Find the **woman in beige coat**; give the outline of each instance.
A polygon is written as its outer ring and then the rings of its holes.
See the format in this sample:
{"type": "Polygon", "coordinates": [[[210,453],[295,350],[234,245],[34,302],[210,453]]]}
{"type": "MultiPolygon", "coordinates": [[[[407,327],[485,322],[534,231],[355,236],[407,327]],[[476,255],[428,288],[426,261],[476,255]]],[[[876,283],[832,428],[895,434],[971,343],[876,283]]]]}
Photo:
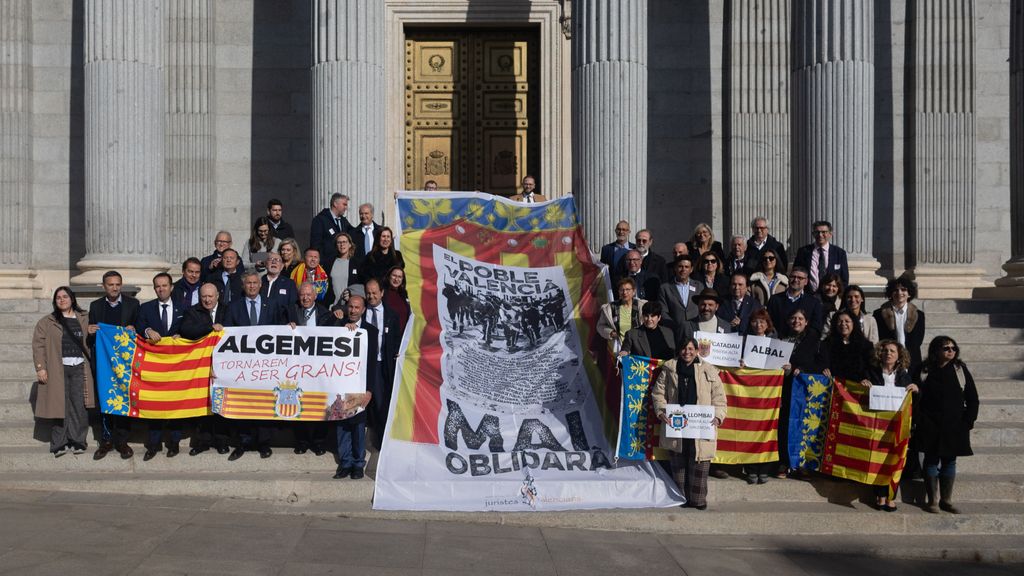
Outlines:
{"type": "Polygon", "coordinates": [[[87,441],[88,421],[86,409],[96,407],[93,393],[94,387],[86,345],[86,338],[89,328],[88,317],[78,305],[74,292],[63,286],[56,289],[53,296],[53,312],[43,317],[35,327],[32,343],[33,360],[36,368],[37,386],[35,417],[42,419],[52,419],[50,450],[57,458],[72,450],[76,454],[84,453],[87,441]]]}
{"type": "MultiPolygon", "coordinates": [[[[655,410],[660,420],[667,423],[666,404],[713,406],[715,411],[714,425],[718,428],[724,420],[728,411],[725,391],[716,368],[698,357],[696,340],[691,338],[683,344],[676,359],[667,361],[662,367],[651,392],[655,410]]],[[[707,481],[711,460],[715,457],[716,439],[704,440],[661,438],[661,446],[671,451],[671,464],[674,479],[688,502],[684,505],[701,510],[706,509],[707,481]]]]}

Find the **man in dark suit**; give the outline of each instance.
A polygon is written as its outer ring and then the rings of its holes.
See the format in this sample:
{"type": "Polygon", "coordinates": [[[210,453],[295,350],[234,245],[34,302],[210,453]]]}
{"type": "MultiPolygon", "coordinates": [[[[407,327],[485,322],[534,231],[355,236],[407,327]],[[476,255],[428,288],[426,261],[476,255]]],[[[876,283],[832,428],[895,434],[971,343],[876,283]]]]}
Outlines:
{"type": "MultiPolygon", "coordinates": [[[[279,300],[260,296],[260,278],[258,273],[251,271],[242,274],[243,297],[229,303],[224,325],[230,327],[288,325],[290,314],[279,300]]],[[[246,421],[241,421],[238,425],[240,444],[229,456],[229,460],[237,460],[249,449],[257,448],[262,458],[269,458],[272,454],[270,443],[274,428],[269,425],[253,425],[246,421]]]]}
{"type": "Polygon", "coordinates": [[[741,236],[733,236],[730,245],[730,251],[725,257],[722,268],[727,276],[732,276],[735,272],[740,272],[749,276],[755,269],[750,267],[750,262],[746,253],[747,247],[747,241],[745,237],[741,236]]]}
{"type": "Polygon", "coordinates": [[[820,282],[827,274],[832,273],[838,274],[844,286],[849,286],[849,265],[846,251],[839,247],[831,244],[832,234],[832,226],[830,222],[822,220],[815,222],[812,226],[812,232],[815,241],[798,249],[793,265],[805,268],[809,274],[808,291],[812,293],[816,291],[820,282]]]}
{"type": "Polygon", "coordinates": [[[676,343],[673,333],[669,328],[659,325],[662,315],[662,307],[659,301],[651,301],[644,304],[641,311],[642,325],[629,330],[626,334],[619,356],[638,355],[656,359],[667,360],[672,359],[676,353],[676,343]]]}
{"type": "MultiPolygon", "coordinates": [[[[225,251],[232,248],[232,235],[225,230],[221,230],[216,234],[214,243],[215,247],[214,252],[201,260],[201,276],[200,281],[204,283],[210,281],[211,278],[218,277],[218,273],[223,270],[223,263],[222,258],[225,251]]],[[[245,267],[240,261],[237,265],[238,271],[244,271],[245,267]]]]}
{"type": "Polygon", "coordinates": [[[650,231],[645,228],[637,232],[635,236],[637,251],[639,251],[643,259],[641,269],[658,278],[659,282],[665,283],[669,278],[666,274],[666,262],[664,258],[653,252],[653,237],[650,231]]]}
{"type": "Polygon", "coordinates": [[[201,262],[198,258],[190,257],[181,264],[182,276],[178,281],[173,284],[171,297],[176,306],[184,310],[199,303],[199,291],[202,284],[201,279],[201,273],[202,269],[201,262]]]}
{"type": "Polygon", "coordinates": [[[656,298],[661,285],[661,281],[659,277],[651,272],[642,269],[643,257],[637,250],[631,250],[623,257],[621,262],[624,266],[623,272],[617,276],[613,277],[613,285],[617,286],[620,280],[624,278],[631,278],[634,282],[636,286],[636,297],[642,300],[650,300],[656,298]]]}
{"type": "Polygon", "coordinates": [[[349,200],[348,196],[338,193],[333,193],[330,199],[330,205],[315,216],[311,223],[310,232],[310,241],[307,247],[317,248],[321,254],[331,254],[335,253],[334,240],[335,235],[340,232],[351,232],[352,226],[345,216],[348,206],[349,200]]]}
{"type": "Polygon", "coordinates": [[[805,291],[809,273],[804,267],[794,266],[789,277],[789,283],[786,292],[773,296],[768,303],[767,309],[773,323],[780,338],[788,337],[790,332],[788,320],[793,311],[797,309],[803,310],[807,319],[808,325],[820,334],[823,327],[823,317],[822,304],[818,298],[805,291]]]}
{"type": "Polygon", "coordinates": [[[691,326],[694,332],[700,331],[704,332],[724,334],[733,333],[733,327],[726,321],[718,317],[717,313],[722,301],[721,297],[715,289],[711,288],[705,288],[698,294],[692,298],[697,302],[698,310],[698,314],[697,318],[691,321],[691,326]]]}
{"type": "MultiPolygon", "coordinates": [[[[356,249],[356,256],[360,259],[364,258],[372,249],[375,243],[379,238],[382,230],[381,226],[373,221],[373,205],[369,203],[365,203],[359,206],[358,211],[359,224],[352,229],[351,236],[356,249]]],[[[332,250],[330,254],[334,254],[337,250],[332,250]]]]}
{"type": "MultiPolygon", "coordinates": [[[[153,287],[157,298],[141,305],[136,325],[136,332],[151,344],[157,344],[161,338],[175,335],[179,333],[184,311],[182,307],[173,302],[171,276],[166,273],[160,273],[153,277],[153,287]]],[[[177,419],[148,419],[148,437],[143,461],[150,461],[162,448],[162,438],[164,429],[168,430],[167,451],[167,458],[178,455],[181,436],[181,421],[177,419]]]]}
{"type": "Polygon", "coordinates": [[[223,253],[221,261],[221,268],[214,273],[209,275],[206,281],[215,284],[219,289],[222,304],[228,305],[241,298],[243,290],[241,281],[244,270],[241,266],[240,257],[234,249],[227,248],[223,253]]]}
{"type": "Polygon", "coordinates": [[[278,198],[271,198],[267,203],[267,217],[270,223],[272,236],[283,240],[289,238],[295,238],[295,233],[293,227],[288,223],[283,220],[283,204],[278,198]]]}
{"type": "MultiPolygon", "coordinates": [[[[337,452],[339,460],[339,466],[333,478],[336,479],[349,478],[357,480],[363,478],[365,465],[365,443],[367,411],[374,409],[368,405],[367,410],[347,419],[339,421],[337,427],[337,452]]],[[[352,295],[347,302],[346,327],[353,331],[360,328],[366,330],[367,344],[366,389],[371,392],[379,386],[376,382],[378,349],[378,330],[367,320],[363,318],[366,306],[364,296],[352,295]]],[[[371,403],[377,400],[375,393],[371,403]]]]}
{"type": "Polygon", "coordinates": [[[731,274],[730,287],[731,298],[720,306],[717,314],[723,320],[730,323],[734,332],[745,334],[748,326],[750,317],[752,313],[763,308],[760,302],[749,294],[749,279],[742,271],[731,274]]]}
{"type": "Polygon", "coordinates": [[[261,280],[260,295],[265,298],[272,298],[280,300],[283,305],[290,308],[296,305],[298,298],[298,290],[293,280],[283,274],[283,261],[280,255],[272,252],[268,256],[266,263],[267,274],[261,280]]]}
{"type": "MultiPolygon", "coordinates": [[[[336,326],[338,321],[328,308],[317,301],[315,287],[310,283],[306,282],[298,287],[298,302],[291,305],[294,309],[293,315],[297,320],[297,326],[317,327],[336,326]]],[[[310,448],[318,457],[326,453],[326,445],[328,434],[328,423],[323,420],[313,422],[293,422],[292,427],[295,435],[296,443],[294,450],[295,454],[305,454],[310,448]]]]}
{"type": "MultiPolygon", "coordinates": [[[[134,328],[138,317],[139,301],[132,297],[121,293],[123,280],[119,272],[112,270],[103,274],[102,281],[105,297],[91,302],[89,309],[89,344],[92,349],[93,358],[95,358],[95,333],[100,322],[118,326],[134,328]]],[[[94,455],[94,460],[101,460],[111,449],[116,449],[124,460],[133,457],[133,451],[127,442],[131,426],[129,417],[101,414],[102,431],[100,444],[94,455]]]]}
{"type": "MultiPolygon", "coordinates": [[[[207,282],[200,287],[200,303],[185,310],[180,326],[180,335],[185,338],[195,340],[202,338],[214,331],[222,330],[227,307],[219,304],[219,293],[216,285],[207,282]]],[[[227,422],[216,413],[198,419],[197,430],[189,455],[195,456],[209,449],[212,444],[220,455],[229,453],[229,427],[227,422]]]]}
{"type": "Polygon", "coordinates": [[[382,301],[383,291],[379,282],[375,279],[370,279],[364,285],[366,296],[364,318],[378,330],[378,354],[377,373],[374,379],[380,388],[371,390],[373,397],[372,401],[374,412],[370,423],[374,427],[375,444],[379,450],[383,438],[383,433],[387,420],[392,394],[392,388],[401,338],[398,319],[395,312],[385,307],[382,301]]]}
{"type": "Polygon", "coordinates": [[[606,265],[613,271],[619,270],[619,265],[622,258],[627,252],[636,248],[635,244],[629,241],[630,225],[627,221],[623,220],[617,223],[615,229],[615,242],[610,243],[602,247],[600,254],[600,261],[606,265]]]}
{"type": "Polygon", "coordinates": [[[777,270],[783,273],[787,270],[788,261],[784,245],[771,235],[768,219],[759,216],[752,220],[751,225],[752,236],[748,239],[746,250],[748,268],[752,270],[759,270],[760,259],[765,249],[772,249],[778,257],[777,270]]]}
{"type": "Polygon", "coordinates": [[[666,315],[662,321],[672,329],[677,345],[681,345],[692,337],[692,329],[689,321],[698,315],[697,303],[694,297],[704,289],[703,284],[699,281],[689,278],[692,272],[693,264],[689,255],[683,255],[676,258],[674,270],[675,276],[673,281],[661,285],[658,299],[666,315]]]}

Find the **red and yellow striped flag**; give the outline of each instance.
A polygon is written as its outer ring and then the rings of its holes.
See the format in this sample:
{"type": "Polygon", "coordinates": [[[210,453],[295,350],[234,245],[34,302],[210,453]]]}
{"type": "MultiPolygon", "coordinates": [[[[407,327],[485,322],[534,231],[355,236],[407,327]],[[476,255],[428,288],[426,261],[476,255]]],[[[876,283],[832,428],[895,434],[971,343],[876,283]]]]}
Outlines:
{"type": "Polygon", "coordinates": [[[214,402],[216,406],[215,412],[224,417],[237,419],[270,420],[321,421],[325,418],[328,392],[304,392],[292,402],[285,403],[279,402],[277,394],[271,390],[244,389],[238,388],[216,388],[214,402]]]}
{"type": "Polygon", "coordinates": [[[836,380],[833,389],[821,471],[826,474],[867,484],[890,487],[890,496],[894,497],[904,467],[910,435],[911,417],[911,403],[909,393],[900,411],[872,411],[868,409],[868,387],[856,381],[841,382],[836,380]]]}
{"type": "Polygon", "coordinates": [[[197,341],[165,336],[155,346],[124,327],[101,324],[96,339],[97,361],[97,384],[103,413],[150,419],[171,419],[197,417],[210,414],[209,388],[213,350],[222,333],[217,332],[197,341]]]}
{"type": "Polygon", "coordinates": [[[716,455],[713,462],[720,464],[752,464],[770,462],[778,460],[778,438],[777,425],[780,409],[783,375],[783,370],[723,369],[719,373],[727,394],[728,416],[718,430],[716,455]]]}

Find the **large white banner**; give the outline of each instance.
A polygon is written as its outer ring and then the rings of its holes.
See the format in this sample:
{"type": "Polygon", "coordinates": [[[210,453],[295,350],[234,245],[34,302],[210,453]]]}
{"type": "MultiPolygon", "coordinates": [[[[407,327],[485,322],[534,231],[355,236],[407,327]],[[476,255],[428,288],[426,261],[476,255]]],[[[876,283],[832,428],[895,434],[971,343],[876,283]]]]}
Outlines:
{"type": "Polygon", "coordinates": [[[367,339],[365,330],[350,330],[344,327],[312,327],[261,326],[226,328],[213,353],[211,399],[213,412],[228,418],[290,420],[335,420],[349,417],[364,410],[369,398],[366,388],[367,339]]]}
{"type": "MultiPolygon", "coordinates": [[[[582,351],[568,283],[562,266],[529,268],[491,264],[462,256],[435,245],[432,256],[437,280],[436,309],[440,326],[441,361],[440,412],[437,421],[438,444],[414,443],[386,437],[377,476],[374,509],[522,511],[667,506],[678,505],[682,498],[660,466],[634,461],[616,463],[602,429],[602,418],[581,359],[582,351]]],[[[395,418],[396,393],[390,417],[395,418]]]]}

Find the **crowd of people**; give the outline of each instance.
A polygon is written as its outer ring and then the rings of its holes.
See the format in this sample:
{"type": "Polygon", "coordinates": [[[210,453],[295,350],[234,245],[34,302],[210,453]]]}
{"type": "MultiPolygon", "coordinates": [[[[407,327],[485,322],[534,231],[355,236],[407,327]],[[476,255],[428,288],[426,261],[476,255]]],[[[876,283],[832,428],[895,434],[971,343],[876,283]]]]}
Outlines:
{"type": "MultiPolygon", "coordinates": [[[[865,291],[850,283],[846,252],[831,243],[832,225],[825,220],[813,223],[814,242],[798,249],[790,267],[785,246],[771,235],[767,218],[754,218],[750,237],[732,237],[727,255],[708,224],[699,224],[688,241],[675,243],[671,263],[653,251],[652,232],[640,229],[631,240],[628,221],[615,225],[615,240],[600,249],[600,259],[611,271],[616,299],[602,307],[597,328],[617,355],[634,354],[667,360],[654,386],[653,400],[663,419],[665,403],[714,405],[718,425],[728,416],[726,397],[717,371],[697,355],[696,331],[777,337],[795,343],[786,374],[815,373],[877,385],[904,386],[915,398],[913,446],[922,453],[929,510],[957,511],[952,498],[957,457],[971,454],[969,434],[978,413],[978,393],[953,337],[935,337],[922,358],[926,314],[913,305],[917,286],[906,276],[890,280],[885,289],[886,302],[872,313],[865,309],[865,291]]],[[[334,478],[363,478],[368,424],[380,449],[400,343],[410,312],[402,254],[395,248],[392,230],[373,221],[374,206],[360,204],[356,225],[347,220],[348,196],[334,193],[328,206],[313,218],[305,250],[301,248],[278,200],[271,200],[239,251],[227,230],[216,233],[212,254],[184,260],[178,281],[165,272],[152,278],[156,298],[144,304],[122,291],[122,276],[114,269],[103,275],[104,297],[93,301],[85,313],[69,286],[54,291],[51,311],[36,324],[32,345],[37,381],[36,417],[52,421],[50,450],[55,457],[86,452],[90,409],[97,407],[94,377],[95,335],[100,322],[130,328],[151,343],[175,334],[192,340],[229,326],[283,325],[364,328],[370,343],[367,384],[372,399],[364,414],[336,423],[288,423],[295,435],[294,453],[324,455],[333,444],[339,463],[334,478]]],[[[229,420],[213,415],[191,422],[191,457],[212,449],[234,461],[252,450],[269,459],[276,424],[259,421],[229,420]]],[[[727,475],[724,470],[711,471],[716,442],[683,440],[672,442],[671,472],[692,507],[705,509],[708,474],[727,475]]],[[[146,429],[145,461],[164,451],[170,458],[178,455],[186,423],[178,420],[141,420],[146,429]]],[[[132,419],[101,413],[96,461],[115,451],[125,460],[134,456],[128,441],[132,419]]],[[[743,477],[753,485],[795,474],[782,450],[778,463],[746,467],[743,477]]],[[[544,202],[533,177],[526,177],[519,202],[544,202]]],[[[789,388],[786,380],[779,423],[779,446],[785,446],[789,388]]],[[[886,493],[877,494],[880,509],[896,509],[886,493]]]]}
{"type": "MultiPolygon", "coordinates": [[[[799,248],[790,267],[785,246],[771,235],[767,218],[753,218],[750,237],[733,236],[728,255],[707,224],[697,224],[689,241],[675,243],[670,264],[652,250],[653,240],[650,230],[639,230],[630,242],[630,223],[621,220],[615,227],[616,240],[602,247],[599,259],[611,269],[615,300],[602,306],[597,329],[618,356],[634,354],[666,361],[652,389],[653,406],[666,422],[665,404],[697,404],[715,406],[717,426],[727,417],[727,401],[717,370],[697,355],[696,332],[729,333],[780,338],[794,345],[787,365],[778,423],[779,461],[744,467],[740,475],[750,484],[764,484],[771,478],[802,477],[805,473],[789,466],[787,447],[791,378],[803,372],[856,381],[866,386],[894,385],[904,387],[914,400],[912,451],[922,454],[927,510],[958,512],[952,501],[957,457],[971,455],[969,433],[978,414],[978,392],[953,338],[944,335],[933,338],[924,357],[925,313],[913,304],[918,288],[907,274],[887,281],[884,303],[871,314],[865,307],[865,293],[859,286],[849,284],[849,267],[846,252],[831,242],[833,229],[827,220],[812,224],[813,242],[799,248]]],[[[715,441],[672,439],[667,447],[672,451],[670,471],[692,507],[705,509],[708,476],[729,477],[728,470],[710,464],[715,452],[715,441]]],[[[885,486],[876,490],[876,505],[880,510],[895,511],[897,507],[885,486]]]]}

